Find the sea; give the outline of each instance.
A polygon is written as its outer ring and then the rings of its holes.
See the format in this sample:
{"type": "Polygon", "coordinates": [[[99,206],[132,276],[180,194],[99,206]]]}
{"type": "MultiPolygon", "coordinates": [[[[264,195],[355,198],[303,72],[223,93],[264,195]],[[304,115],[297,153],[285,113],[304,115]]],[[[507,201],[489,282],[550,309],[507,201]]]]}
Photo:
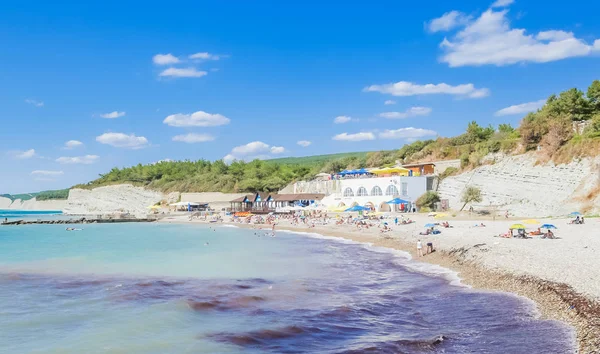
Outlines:
{"type": "Polygon", "coordinates": [[[414,261],[405,253],[308,233],[278,232],[274,236],[267,230],[245,229],[220,225],[150,224],[74,224],[82,230],[68,232],[65,225],[0,226],[0,353],[375,353],[571,353],[575,351],[573,329],[560,322],[540,319],[533,302],[510,294],[475,290],[462,285],[454,272],[414,261]]]}
{"type": "Polygon", "coordinates": [[[21,219],[26,220],[37,219],[42,218],[46,220],[48,219],[64,217],[61,211],[50,211],[24,210],[10,210],[0,209],[0,222],[6,219],[10,220],[21,219]]]}

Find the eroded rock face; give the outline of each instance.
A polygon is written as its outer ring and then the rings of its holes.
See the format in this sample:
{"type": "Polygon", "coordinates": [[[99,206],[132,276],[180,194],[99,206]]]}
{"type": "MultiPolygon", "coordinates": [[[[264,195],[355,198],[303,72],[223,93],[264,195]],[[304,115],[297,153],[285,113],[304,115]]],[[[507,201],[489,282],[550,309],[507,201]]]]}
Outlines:
{"type": "Polygon", "coordinates": [[[557,165],[550,163],[536,165],[535,155],[531,154],[505,157],[496,161],[494,164],[482,166],[462,174],[444,179],[440,184],[439,191],[441,199],[449,199],[451,209],[458,209],[463,205],[460,201],[464,189],[468,186],[474,186],[481,189],[484,200],[476,205],[482,208],[496,205],[501,211],[509,210],[512,214],[521,216],[525,215],[538,217],[545,216],[565,215],[572,211],[590,207],[590,201],[577,200],[579,197],[589,192],[594,186],[591,180],[598,181],[597,161],[589,158],[574,161],[568,164],[557,165]]]}
{"type": "Polygon", "coordinates": [[[119,185],[101,187],[90,190],[76,189],[71,189],[64,211],[65,213],[74,214],[100,214],[123,213],[128,213],[137,217],[143,217],[147,215],[149,211],[148,206],[155,204],[166,198],[162,193],[145,189],[141,187],[135,187],[131,185],[123,184],[119,185]]]}

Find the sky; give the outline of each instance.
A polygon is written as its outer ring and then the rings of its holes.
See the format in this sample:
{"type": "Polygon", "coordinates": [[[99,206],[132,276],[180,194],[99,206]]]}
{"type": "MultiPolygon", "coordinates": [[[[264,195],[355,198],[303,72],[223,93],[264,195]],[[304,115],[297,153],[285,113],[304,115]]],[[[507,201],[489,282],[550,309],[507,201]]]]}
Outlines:
{"type": "Polygon", "coordinates": [[[106,1],[93,3],[32,1],[0,4],[0,117],[0,193],[21,193],[63,188],[92,180],[114,168],[165,160],[200,159],[232,161],[399,148],[410,141],[461,134],[472,119],[483,125],[517,124],[526,113],[540,107],[549,95],[573,87],[583,89],[600,76],[600,22],[596,21],[600,3],[578,0],[552,7],[547,2],[516,0],[439,2],[367,1],[297,1],[182,2],[163,4],[106,1]]]}

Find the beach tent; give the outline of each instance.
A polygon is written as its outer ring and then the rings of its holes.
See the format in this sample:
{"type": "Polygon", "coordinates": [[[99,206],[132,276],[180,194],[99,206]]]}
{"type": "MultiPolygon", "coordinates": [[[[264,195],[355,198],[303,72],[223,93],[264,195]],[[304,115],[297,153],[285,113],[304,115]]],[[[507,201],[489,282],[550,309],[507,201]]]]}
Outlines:
{"type": "Polygon", "coordinates": [[[514,224],[510,226],[511,231],[513,229],[526,229],[525,225],[521,224],[514,224]]]}
{"type": "Polygon", "coordinates": [[[367,211],[371,209],[369,208],[358,205],[357,205],[355,206],[354,206],[345,210],[345,212],[350,212],[363,211],[367,211]]]}

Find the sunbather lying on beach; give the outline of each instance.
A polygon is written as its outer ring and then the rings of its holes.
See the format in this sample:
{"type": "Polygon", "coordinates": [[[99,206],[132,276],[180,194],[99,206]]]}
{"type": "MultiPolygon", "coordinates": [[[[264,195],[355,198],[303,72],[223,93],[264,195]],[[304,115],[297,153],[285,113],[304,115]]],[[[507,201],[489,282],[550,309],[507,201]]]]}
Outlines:
{"type": "Polygon", "coordinates": [[[538,236],[544,234],[542,233],[540,228],[539,228],[535,231],[533,231],[529,233],[532,236],[538,236]]]}

